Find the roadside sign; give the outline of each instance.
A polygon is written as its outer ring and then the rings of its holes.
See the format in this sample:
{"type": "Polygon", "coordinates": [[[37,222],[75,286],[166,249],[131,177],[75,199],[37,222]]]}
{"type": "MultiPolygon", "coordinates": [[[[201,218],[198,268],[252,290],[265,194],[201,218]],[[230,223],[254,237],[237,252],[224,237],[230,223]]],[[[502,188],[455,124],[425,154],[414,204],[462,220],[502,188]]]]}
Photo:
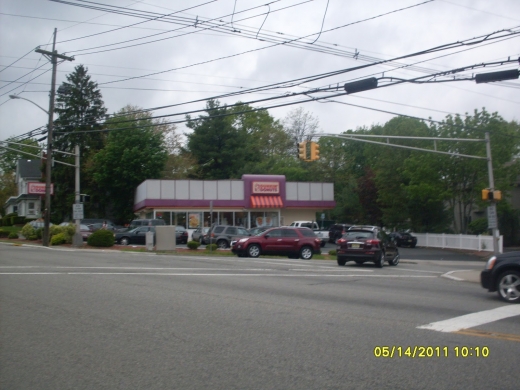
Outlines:
{"type": "Polygon", "coordinates": [[[73,204],[73,219],[75,220],[84,218],[84,211],[83,204],[79,203],[75,203],[77,204],[73,204]]]}
{"type": "Polygon", "coordinates": [[[493,204],[487,207],[488,221],[488,229],[495,229],[498,227],[497,223],[497,219],[496,204],[493,204]]]}

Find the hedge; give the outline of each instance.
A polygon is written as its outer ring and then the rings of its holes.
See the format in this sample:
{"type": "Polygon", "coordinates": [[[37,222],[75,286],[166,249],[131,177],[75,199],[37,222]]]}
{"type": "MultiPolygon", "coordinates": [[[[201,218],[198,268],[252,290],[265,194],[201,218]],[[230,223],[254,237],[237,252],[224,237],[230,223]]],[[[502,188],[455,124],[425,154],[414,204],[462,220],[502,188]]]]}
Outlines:
{"type": "Polygon", "coordinates": [[[96,247],[109,247],[113,246],[115,242],[115,238],[113,233],[109,230],[100,229],[94,232],[88,237],[87,242],[88,245],[96,247]]]}

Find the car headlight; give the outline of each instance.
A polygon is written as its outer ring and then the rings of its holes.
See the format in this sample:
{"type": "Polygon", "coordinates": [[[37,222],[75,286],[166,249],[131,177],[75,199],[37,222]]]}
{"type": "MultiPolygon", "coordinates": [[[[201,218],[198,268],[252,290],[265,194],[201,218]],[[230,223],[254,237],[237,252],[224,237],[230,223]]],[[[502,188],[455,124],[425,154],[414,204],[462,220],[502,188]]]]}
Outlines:
{"type": "Polygon", "coordinates": [[[240,243],[242,243],[247,241],[249,239],[245,238],[242,238],[237,241],[240,243]]]}
{"type": "Polygon", "coordinates": [[[496,256],[492,256],[487,262],[486,267],[485,269],[490,270],[493,268],[495,264],[497,259],[496,256]]]}

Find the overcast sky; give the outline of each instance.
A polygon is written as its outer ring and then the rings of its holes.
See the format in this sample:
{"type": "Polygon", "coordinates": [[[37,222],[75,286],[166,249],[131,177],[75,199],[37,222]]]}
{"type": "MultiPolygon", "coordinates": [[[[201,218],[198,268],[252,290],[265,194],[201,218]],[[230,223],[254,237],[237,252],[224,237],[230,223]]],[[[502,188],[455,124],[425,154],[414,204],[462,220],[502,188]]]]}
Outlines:
{"type": "MultiPolygon", "coordinates": [[[[145,0],[102,0],[98,3],[75,0],[67,0],[73,5],[47,0],[0,0],[0,140],[26,133],[47,123],[46,113],[27,101],[10,99],[9,95],[15,94],[30,100],[48,110],[51,79],[51,65],[47,59],[33,50],[39,46],[51,51],[53,30],[57,28],[57,52],[76,58],[73,62],[66,61],[58,65],[57,87],[78,64],[86,65],[93,81],[98,82],[108,113],[113,113],[128,105],[151,108],[174,105],[168,108],[154,111],[156,115],[176,114],[205,108],[205,101],[194,101],[281,83],[278,88],[221,98],[222,103],[230,104],[280,96],[286,97],[252,105],[258,108],[325,97],[344,92],[343,83],[370,77],[378,78],[379,88],[368,91],[270,109],[270,115],[282,120],[290,110],[300,107],[318,118],[321,132],[334,133],[385,122],[396,116],[368,108],[442,121],[449,114],[465,114],[484,107],[491,112],[498,112],[506,121],[520,120],[520,80],[513,80],[488,84],[477,84],[473,81],[428,84],[404,83],[384,87],[401,79],[407,80],[480,64],[511,60],[516,62],[459,72],[448,78],[466,78],[479,73],[517,69],[520,48],[520,0],[313,0],[274,0],[269,3],[265,0],[145,0]],[[416,56],[291,85],[285,82],[367,65],[408,55],[456,42],[475,42],[489,34],[488,40],[474,45],[457,45],[450,49],[416,56]],[[314,89],[339,86],[338,91],[318,92],[314,89]],[[75,5],[104,8],[103,10],[84,8],[75,5]]],[[[182,116],[173,116],[168,120],[183,120],[182,116]]],[[[177,128],[182,132],[187,130],[181,123],[177,128]]],[[[436,81],[449,79],[441,76],[436,81]]]]}

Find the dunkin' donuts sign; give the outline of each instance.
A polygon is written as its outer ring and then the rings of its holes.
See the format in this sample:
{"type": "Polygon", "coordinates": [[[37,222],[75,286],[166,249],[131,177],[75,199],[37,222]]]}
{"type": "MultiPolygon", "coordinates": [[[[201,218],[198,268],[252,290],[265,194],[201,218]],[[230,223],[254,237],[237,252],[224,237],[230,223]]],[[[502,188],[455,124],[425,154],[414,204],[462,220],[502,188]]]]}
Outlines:
{"type": "MultiPolygon", "coordinates": [[[[28,194],[41,195],[45,195],[46,191],[46,183],[36,182],[28,182],[27,185],[27,192],[28,194]]],[[[51,182],[50,192],[52,196],[53,194],[53,184],[51,182]]]]}
{"type": "Polygon", "coordinates": [[[279,194],[280,190],[280,184],[277,182],[253,182],[252,185],[253,186],[252,190],[253,194],[279,194]]]}

